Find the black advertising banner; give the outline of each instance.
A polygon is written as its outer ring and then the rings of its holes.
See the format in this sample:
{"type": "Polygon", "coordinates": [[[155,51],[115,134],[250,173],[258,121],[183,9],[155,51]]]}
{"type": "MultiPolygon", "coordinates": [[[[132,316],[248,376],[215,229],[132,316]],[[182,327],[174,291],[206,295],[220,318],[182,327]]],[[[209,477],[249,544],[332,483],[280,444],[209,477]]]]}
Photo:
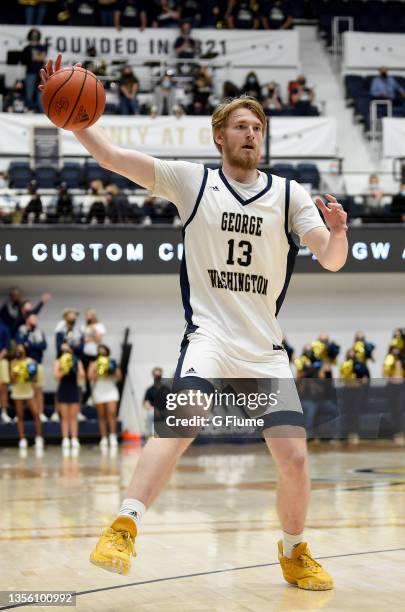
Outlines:
{"type": "MultiPolygon", "coordinates": [[[[178,273],[183,251],[181,228],[172,228],[157,226],[142,228],[131,226],[109,226],[100,227],[50,226],[0,227],[0,274],[4,276],[39,275],[174,274],[178,273]]],[[[386,226],[352,227],[349,232],[349,255],[347,263],[341,272],[362,273],[405,272],[405,226],[386,226]]],[[[295,273],[318,273],[324,271],[307,249],[301,249],[296,262],[295,273]]]]}

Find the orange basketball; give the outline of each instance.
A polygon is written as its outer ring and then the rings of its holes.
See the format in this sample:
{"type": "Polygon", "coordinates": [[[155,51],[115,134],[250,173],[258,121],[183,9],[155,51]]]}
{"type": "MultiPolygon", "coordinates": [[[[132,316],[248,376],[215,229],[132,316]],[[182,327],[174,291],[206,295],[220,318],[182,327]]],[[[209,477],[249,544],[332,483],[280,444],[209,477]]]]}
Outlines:
{"type": "Polygon", "coordinates": [[[95,123],[104,111],[105,103],[105,92],[102,84],[93,73],[81,67],[61,68],[50,76],[43,91],[42,101],[45,114],[58,127],[72,131],[76,131],[90,126],[95,123]]]}

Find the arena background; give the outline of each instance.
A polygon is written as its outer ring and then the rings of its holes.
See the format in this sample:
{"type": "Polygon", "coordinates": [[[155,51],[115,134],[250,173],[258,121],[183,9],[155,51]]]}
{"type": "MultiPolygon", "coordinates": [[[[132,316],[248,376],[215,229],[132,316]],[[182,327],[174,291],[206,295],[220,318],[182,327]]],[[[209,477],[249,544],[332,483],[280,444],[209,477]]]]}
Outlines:
{"type": "MultiPolygon", "coordinates": [[[[99,457],[99,432],[94,406],[84,411],[87,426],[79,425],[83,440],[79,458],[61,459],[59,423],[44,423],[45,455],[20,458],[16,423],[0,423],[1,479],[4,498],[17,507],[17,524],[8,506],[4,521],[5,540],[14,539],[14,529],[40,530],[39,539],[22,534],[12,563],[0,562],[10,581],[2,589],[49,589],[51,575],[57,588],[76,590],[81,595],[94,587],[94,600],[80,599],[80,609],[135,609],[119,590],[104,597],[100,589],[129,584],[86,572],[90,539],[114,513],[147,432],[143,400],[154,366],[162,367],[166,377],[174,373],[184,326],[178,272],[182,250],[180,222],[170,203],[158,202],[158,214],[151,212],[147,192],[98,168],[70,133],[55,129],[41,111],[39,98],[30,87],[24,51],[30,29],[39,28],[46,58],[62,52],[64,63],[87,62],[107,87],[107,107],[100,122],[114,142],[164,158],[203,161],[212,167],[220,163],[210,135],[210,113],[226,91],[259,93],[270,122],[261,157],[263,170],[298,179],[313,195],[334,192],[348,212],[350,249],[347,266],[337,274],[324,272],[305,249],[301,251],[279,319],[286,338],[298,358],[304,345],[325,333],[342,348],[333,370],[335,378],[358,329],[375,345],[374,360],[368,363],[372,386],[384,387],[383,366],[395,328],[405,328],[405,2],[393,1],[216,2],[169,2],[178,16],[170,28],[162,28],[160,3],[146,2],[147,28],[141,32],[130,2],[112,3],[129,26],[119,30],[110,22],[114,13],[99,2],[22,0],[2,7],[0,29],[0,294],[6,301],[8,289],[16,284],[34,304],[45,291],[53,296],[40,315],[40,326],[48,340],[45,363],[48,417],[53,411],[54,330],[66,307],[77,308],[81,325],[86,308],[94,307],[107,330],[106,341],[119,361],[126,330],[132,348],[119,416],[125,436],[117,457],[99,457]],[[55,544],[62,542],[66,581],[41,557],[36,576],[31,562],[21,561],[26,546],[34,559],[48,522],[68,521],[68,535],[56,531],[55,544]],[[80,504],[80,520],[91,525],[83,537],[72,500],[51,509],[61,480],[78,495],[89,496],[88,506],[80,504]],[[125,113],[120,92],[123,67],[132,66],[137,82],[136,107],[125,113]],[[391,98],[372,94],[372,81],[384,66],[395,78],[398,87],[391,98]],[[188,57],[176,58],[175,43],[183,20],[192,23],[191,37],[198,41],[188,57]],[[107,207],[105,190],[112,183],[118,185],[120,197],[125,196],[125,215],[107,207]],[[38,492],[37,522],[22,509],[27,482],[38,492]],[[60,182],[67,182],[73,205],[66,216],[59,216],[57,199],[60,182]],[[92,216],[88,190],[93,180],[104,182],[97,197],[104,206],[92,216]],[[85,258],[72,258],[71,244],[84,244],[85,258]],[[102,242],[101,259],[94,261],[89,243],[102,242]],[[265,13],[275,8],[271,29],[266,28],[265,13]],[[259,86],[244,81],[251,70],[256,73],[259,86]],[[210,74],[197,83],[200,67],[210,74]],[[219,6],[219,15],[209,13],[210,4],[219,6]],[[131,258],[126,257],[127,244],[132,245],[131,258]],[[44,15],[38,17],[39,6],[47,7],[44,15]],[[41,206],[30,204],[40,194],[41,206]],[[55,490],[45,490],[47,477],[55,490]],[[19,565],[28,572],[19,577],[19,565]]],[[[239,583],[192,579],[196,594],[194,608],[192,592],[168,586],[164,593],[175,598],[172,610],[295,610],[300,609],[357,610],[367,605],[382,612],[403,603],[402,569],[403,565],[403,446],[385,435],[382,440],[332,448],[328,440],[310,448],[315,487],[309,531],[321,555],[355,555],[381,549],[390,575],[382,579],[378,559],[372,567],[375,574],[359,586],[354,573],[364,571],[357,562],[333,566],[341,585],[338,593],[314,604],[303,595],[281,590],[278,574],[261,600],[248,596],[264,578],[256,573],[241,601],[239,583]],[[327,537],[321,515],[331,517],[327,537]],[[348,489],[357,492],[346,499],[348,489]]],[[[164,540],[162,560],[158,527],[220,515],[225,523],[240,504],[242,520],[250,520],[249,491],[242,490],[245,478],[259,509],[274,502],[274,471],[267,473],[262,450],[255,445],[218,445],[214,440],[202,450],[193,447],[174,476],[174,480],[145,523],[145,564],[133,580],[157,581],[168,574],[175,543],[164,540]],[[194,493],[201,507],[187,506],[186,492],[194,493]],[[226,489],[225,502],[216,501],[217,487],[226,489]],[[260,484],[249,472],[255,466],[260,484]]],[[[218,553],[218,542],[208,529],[195,537],[202,563],[197,564],[187,535],[178,537],[185,554],[180,553],[178,573],[183,576],[243,565],[269,564],[267,545],[253,534],[243,534],[243,544],[220,539],[230,563],[218,553]],[[211,546],[208,558],[204,559],[206,536],[211,546]]],[[[151,587],[140,594],[139,609],[158,609],[164,596],[151,587]]],[[[272,541],[278,533],[274,507],[270,519],[272,541]]],[[[30,445],[33,437],[32,421],[26,421],[30,445]]],[[[265,523],[264,513],[253,515],[265,523]]]]}

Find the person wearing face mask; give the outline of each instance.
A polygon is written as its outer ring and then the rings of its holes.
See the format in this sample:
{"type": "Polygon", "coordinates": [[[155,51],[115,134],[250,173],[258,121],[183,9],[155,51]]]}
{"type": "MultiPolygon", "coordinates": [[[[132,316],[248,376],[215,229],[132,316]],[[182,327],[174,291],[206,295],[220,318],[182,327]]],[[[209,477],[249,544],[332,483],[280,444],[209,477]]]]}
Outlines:
{"type": "Polygon", "coordinates": [[[116,429],[116,419],[119,396],[118,388],[116,383],[120,381],[122,377],[121,371],[115,360],[111,358],[109,347],[101,343],[98,347],[96,359],[89,364],[88,375],[89,380],[93,382],[92,395],[98,414],[99,425],[101,438],[100,445],[101,450],[106,450],[109,444],[111,449],[116,448],[118,443],[116,429]],[[107,438],[107,424],[110,432],[107,438]]]}
{"type": "Polygon", "coordinates": [[[384,192],[381,188],[379,181],[379,177],[375,174],[371,174],[369,177],[368,186],[366,191],[364,200],[365,208],[365,213],[375,212],[383,207],[383,202],[384,192]]]}
{"type": "Polygon", "coordinates": [[[139,89],[139,82],[132,69],[130,66],[125,66],[122,70],[121,77],[119,84],[119,106],[120,114],[125,115],[134,115],[139,113],[139,103],[137,96],[139,89]]]}
{"type": "Polygon", "coordinates": [[[62,440],[62,450],[67,452],[71,448],[73,452],[78,452],[80,445],[78,438],[78,418],[80,406],[80,386],[83,382],[85,378],[85,372],[81,361],[77,358],[68,342],[65,341],[61,344],[58,358],[54,361],[54,376],[58,383],[56,398],[59,413],[61,418],[62,440]]]}
{"type": "Polygon", "coordinates": [[[47,348],[47,343],[45,335],[38,327],[38,315],[31,313],[26,319],[24,324],[19,327],[16,339],[17,343],[23,345],[26,351],[27,357],[32,359],[37,365],[37,375],[34,387],[34,398],[41,422],[46,422],[47,419],[44,413],[44,385],[45,381],[44,372],[43,359],[44,353],[47,348]]]}
{"type": "Polygon", "coordinates": [[[159,115],[167,115],[172,114],[173,108],[175,104],[175,85],[174,72],[168,69],[161,79],[158,86],[155,89],[155,104],[157,107],[159,115]]]}
{"type": "Polygon", "coordinates": [[[383,67],[379,69],[379,75],[373,78],[370,88],[370,95],[375,99],[390,100],[394,102],[398,101],[399,103],[405,96],[405,89],[397,82],[395,78],[389,75],[386,68],[383,67]]]}
{"type": "Polygon", "coordinates": [[[154,367],[151,373],[153,378],[153,385],[148,388],[145,393],[143,405],[145,410],[146,422],[146,436],[149,437],[153,436],[154,430],[154,411],[157,394],[158,394],[162,387],[162,382],[163,370],[159,367],[154,367]]]}
{"type": "Polygon", "coordinates": [[[27,406],[33,415],[36,435],[35,440],[35,446],[36,450],[43,450],[44,442],[42,435],[41,423],[37,406],[34,400],[34,386],[37,376],[37,366],[33,359],[27,357],[24,345],[17,345],[14,353],[14,357],[10,363],[11,397],[14,401],[17,419],[17,425],[19,437],[19,449],[26,449],[28,445],[25,437],[24,418],[24,410],[27,406]]]}
{"type": "Polygon", "coordinates": [[[329,164],[329,166],[326,172],[322,172],[321,179],[321,186],[320,188],[322,193],[335,193],[339,195],[347,195],[347,190],[345,180],[342,174],[340,169],[340,165],[338,160],[332,160],[329,164]]]}
{"type": "Polygon", "coordinates": [[[25,91],[28,104],[33,112],[42,112],[42,107],[41,96],[37,88],[39,82],[38,73],[41,68],[45,64],[47,52],[47,45],[41,43],[41,33],[37,28],[33,28],[28,32],[27,39],[29,43],[22,51],[22,64],[26,66],[25,91]]]}
{"type": "Polygon", "coordinates": [[[103,222],[106,214],[105,207],[106,202],[103,190],[104,188],[101,180],[96,179],[96,180],[91,181],[89,192],[84,198],[81,205],[81,212],[83,216],[82,219],[84,219],[88,222],[93,222],[93,218],[98,222],[103,222]]]}
{"type": "Polygon", "coordinates": [[[395,217],[395,221],[405,223],[405,182],[403,182],[400,187],[399,192],[393,196],[391,203],[391,215],[395,217]]]}
{"type": "Polygon", "coordinates": [[[21,80],[16,80],[11,91],[5,96],[4,103],[4,111],[12,113],[25,113],[29,111],[27,100],[24,93],[24,82],[21,80]]]}
{"type": "Polygon", "coordinates": [[[43,293],[40,300],[34,307],[29,300],[23,300],[21,289],[18,287],[10,287],[7,300],[0,309],[0,318],[9,330],[12,340],[14,340],[16,336],[18,328],[24,323],[28,313],[37,314],[42,310],[43,306],[47,304],[52,296],[48,293],[43,293]]]}
{"type": "Polygon", "coordinates": [[[314,101],[315,97],[315,93],[313,88],[307,85],[306,77],[303,75],[299,75],[295,81],[290,82],[288,87],[289,93],[289,101],[290,105],[294,108],[298,108],[312,105],[314,101]]]}
{"type": "Polygon", "coordinates": [[[258,80],[257,74],[253,70],[247,74],[245,81],[241,87],[241,91],[242,93],[255,98],[260,102],[262,98],[261,91],[261,86],[258,80]]]}
{"type": "MultiPolygon", "coordinates": [[[[90,363],[96,359],[98,354],[98,348],[102,341],[106,333],[106,328],[98,319],[96,309],[88,308],[85,313],[85,324],[81,326],[80,331],[84,338],[84,345],[82,357],[82,361],[86,374],[88,370],[90,363]]],[[[83,398],[83,402],[86,403],[91,394],[90,382],[88,376],[86,376],[86,390],[83,398]]]]}
{"type": "Polygon", "coordinates": [[[73,308],[66,308],[63,312],[63,318],[57,325],[55,329],[56,355],[60,357],[62,344],[66,342],[72,349],[77,358],[81,359],[83,354],[84,338],[82,332],[75,327],[79,312],[73,308]]]}

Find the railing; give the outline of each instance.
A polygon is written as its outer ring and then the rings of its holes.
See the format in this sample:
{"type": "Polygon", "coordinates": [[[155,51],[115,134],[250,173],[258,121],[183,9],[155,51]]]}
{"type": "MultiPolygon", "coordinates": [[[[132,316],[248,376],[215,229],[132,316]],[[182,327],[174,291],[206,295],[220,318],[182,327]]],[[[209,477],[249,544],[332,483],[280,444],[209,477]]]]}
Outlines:
{"type": "Polygon", "coordinates": [[[332,52],[334,60],[337,64],[341,58],[343,46],[342,45],[342,32],[340,28],[341,24],[346,23],[348,27],[346,31],[353,31],[354,27],[354,18],[351,16],[335,16],[332,21],[332,52]]]}

